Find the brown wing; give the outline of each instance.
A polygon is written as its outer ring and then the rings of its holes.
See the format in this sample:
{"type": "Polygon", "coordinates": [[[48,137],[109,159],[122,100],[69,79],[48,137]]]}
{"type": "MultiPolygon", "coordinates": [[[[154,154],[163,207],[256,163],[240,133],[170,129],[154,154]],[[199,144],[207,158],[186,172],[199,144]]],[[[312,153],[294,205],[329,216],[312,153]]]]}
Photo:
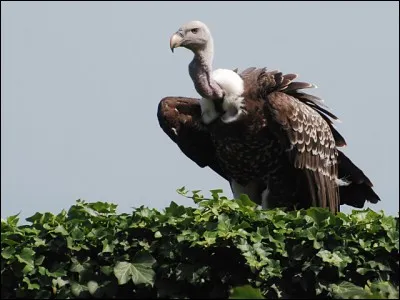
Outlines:
{"type": "Polygon", "coordinates": [[[343,137],[333,128],[330,118],[336,119],[338,118],[325,109],[322,100],[310,95],[298,92],[299,89],[312,88],[313,84],[302,82],[293,82],[297,78],[297,74],[283,74],[278,71],[267,71],[265,67],[260,69],[248,68],[239,74],[244,79],[245,97],[265,100],[265,114],[268,126],[281,141],[282,146],[287,150],[289,158],[295,168],[303,170],[308,182],[309,190],[314,206],[328,207],[335,212],[339,210],[339,191],[335,181],[338,173],[336,144],[341,145],[345,144],[343,137]],[[332,131],[332,127],[335,132],[335,137],[332,131]]]}
{"type": "Polygon", "coordinates": [[[256,68],[252,67],[243,71],[240,75],[243,79],[245,83],[246,89],[245,93],[250,97],[254,99],[261,98],[265,99],[269,93],[276,91],[281,91],[296,98],[317,112],[326,121],[330,128],[336,142],[336,146],[340,147],[346,145],[346,141],[341,135],[333,126],[331,119],[338,120],[337,116],[328,111],[328,107],[324,104],[323,100],[318,97],[300,91],[298,90],[315,87],[315,85],[305,82],[301,82],[293,81],[299,76],[295,74],[284,74],[276,70],[269,71],[265,68],[256,68]]]}
{"type": "Polygon", "coordinates": [[[245,93],[252,98],[268,99],[266,112],[270,112],[271,126],[276,126],[274,131],[281,139],[283,144],[290,149],[289,154],[296,168],[304,169],[309,183],[314,203],[318,194],[319,204],[324,207],[327,199],[330,208],[338,207],[338,201],[334,178],[338,177],[347,181],[348,185],[339,186],[340,204],[346,204],[362,208],[367,200],[376,204],[381,198],[373,191],[371,182],[365,174],[348,158],[340,151],[336,147],[346,146],[346,141],[333,126],[332,119],[337,120],[336,116],[328,111],[322,100],[315,96],[298,91],[302,89],[315,87],[314,85],[304,82],[292,82],[297,78],[296,74],[283,74],[278,71],[268,71],[264,69],[248,68],[240,74],[245,82],[245,93]]]}
{"type": "Polygon", "coordinates": [[[304,170],[308,183],[313,206],[328,207],[334,212],[338,211],[340,202],[339,197],[339,191],[335,181],[338,175],[337,160],[338,155],[335,140],[329,125],[319,113],[295,98],[282,92],[272,92],[267,96],[266,111],[270,126],[279,137],[287,150],[289,157],[295,168],[304,170]]]}
{"type": "Polygon", "coordinates": [[[209,133],[201,121],[201,109],[198,99],[181,97],[166,97],[161,100],[158,106],[157,116],[160,126],[164,131],[179,147],[183,153],[198,165],[203,168],[208,166],[222,177],[228,179],[218,164],[215,153],[215,149],[211,140],[209,133]]]}

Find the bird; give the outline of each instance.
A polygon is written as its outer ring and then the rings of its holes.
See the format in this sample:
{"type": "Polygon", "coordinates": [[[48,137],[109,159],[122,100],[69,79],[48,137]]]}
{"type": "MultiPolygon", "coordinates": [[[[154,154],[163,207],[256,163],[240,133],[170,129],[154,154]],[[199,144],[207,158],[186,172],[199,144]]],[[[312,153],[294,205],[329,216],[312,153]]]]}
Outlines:
{"type": "Polygon", "coordinates": [[[168,96],[161,99],[157,109],[157,116],[160,127],[185,155],[202,168],[208,167],[229,182],[234,198],[239,198],[241,194],[245,194],[264,209],[282,208],[297,209],[316,207],[326,208],[334,213],[340,212],[340,205],[346,204],[358,208],[363,208],[366,202],[377,203],[381,198],[374,192],[372,181],[338,148],[346,146],[346,141],[336,128],[334,121],[340,121],[329,109],[322,99],[303,91],[317,86],[309,83],[296,81],[298,74],[285,74],[278,70],[269,70],[264,67],[250,67],[240,72],[236,69],[213,69],[214,44],[212,35],[207,25],[200,21],[190,21],[179,28],[170,38],[170,49],[185,48],[193,52],[193,58],[188,67],[189,74],[200,98],[177,96],[168,96]]]}

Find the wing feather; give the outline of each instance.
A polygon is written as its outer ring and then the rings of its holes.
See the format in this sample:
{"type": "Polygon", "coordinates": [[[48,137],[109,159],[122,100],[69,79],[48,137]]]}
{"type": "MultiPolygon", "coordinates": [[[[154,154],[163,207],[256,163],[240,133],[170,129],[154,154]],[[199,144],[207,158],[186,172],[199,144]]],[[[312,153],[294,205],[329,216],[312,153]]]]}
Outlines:
{"type": "Polygon", "coordinates": [[[211,139],[210,135],[205,126],[201,121],[201,109],[198,99],[181,97],[166,97],[161,100],[158,106],[157,116],[160,126],[167,135],[176,143],[183,153],[198,165],[203,168],[208,166],[222,177],[228,180],[227,176],[222,170],[217,162],[215,149],[211,139]]]}
{"type": "MultiPolygon", "coordinates": [[[[282,127],[287,140],[290,144],[287,145],[289,156],[293,161],[294,167],[303,170],[307,179],[310,193],[313,203],[320,207],[329,207],[331,211],[335,212],[339,210],[339,190],[335,180],[337,179],[337,150],[335,146],[335,140],[328,123],[324,119],[319,113],[296,98],[282,92],[273,92],[268,95],[266,109],[271,112],[272,120],[282,127]]],[[[278,134],[282,134],[282,130],[274,130],[278,134]]]]}
{"type": "Polygon", "coordinates": [[[282,75],[282,73],[276,70],[268,72],[266,68],[260,68],[250,67],[239,74],[247,83],[248,81],[250,87],[247,93],[251,98],[255,98],[260,97],[265,99],[268,94],[274,91],[281,91],[294,97],[312,108],[320,114],[323,119],[327,122],[330,128],[336,142],[336,146],[341,147],[346,145],[346,141],[343,137],[333,126],[331,118],[334,120],[339,120],[337,116],[327,110],[328,107],[323,103],[323,100],[318,97],[298,91],[305,88],[313,88],[315,85],[303,82],[292,82],[299,76],[296,74],[288,74],[282,75]],[[283,77],[283,81],[279,79],[283,77]]]}
{"type": "Polygon", "coordinates": [[[338,172],[340,178],[346,181],[351,184],[341,186],[339,187],[340,193],[341,204],[347,204],[361,209],[364,205],[366,200],[372,203],[376,203],[381,200],[378,195],[372,189],[373,185],[369,178],[348,158],[345,154],[338,150],[339,155],[338,156],[339,168],[338,172]]]}

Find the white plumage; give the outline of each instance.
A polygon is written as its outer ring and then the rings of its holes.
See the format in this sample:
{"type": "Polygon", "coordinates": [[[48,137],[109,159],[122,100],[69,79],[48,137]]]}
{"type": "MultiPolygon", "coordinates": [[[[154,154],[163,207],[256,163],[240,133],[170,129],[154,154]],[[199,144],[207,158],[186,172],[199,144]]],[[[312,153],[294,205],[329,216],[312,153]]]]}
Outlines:
{"type": "MultiPolygon", "coordinates": [[[[242,78],[238,74],[232,70],[226,69],[215,69],[211,75],[212,77],[222,89],[224,92],[224,97],[222,107],[225,113],[221,116],[222,122],[229,123],[236,120],[244,112],[243,108],[244,106],[243,99],[242,95],[244,90],[244,86],[242,78]]],[[[215,109],[214,102],[210,99],[202,98],[200,102],[202,113],[202,118],[204,123],[208,124],[215,120],[219,115],[215,109]]]]}

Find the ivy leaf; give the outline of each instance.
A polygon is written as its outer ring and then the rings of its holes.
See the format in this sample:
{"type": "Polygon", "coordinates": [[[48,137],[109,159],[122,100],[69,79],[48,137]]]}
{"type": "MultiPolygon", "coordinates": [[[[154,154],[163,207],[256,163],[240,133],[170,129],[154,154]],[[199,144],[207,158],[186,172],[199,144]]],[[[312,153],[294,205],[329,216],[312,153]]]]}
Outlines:
{"type": "Polygon", "coordinates": [[[251,200],[247,194],[241,194],[239,198],[240,201],[242,205],[247,206],[253,208],[257,206],[257,204],[251,200]]]}
{"type": "Polygon", "coordinates": [[[231,222],[231,220],[226,214],[222,214],[218,216],[218,227],[217,227],[219,231],[223,232],[227,232],[231,230],[232,226],[230,222],[231,222]]]}
{"type": "Polygon", "coordinates": [[[45,246],[46,244],[45,240],[42,239],[37,237],[34,237],[34,242],[35,240],[34,246],[37,247],[41,246],[45,246]]]}
{"type": "Polygon", "coordinates": [[[114,251],[114,247],[115,247],[113,244],[109,244],[108,240],[104,239],[103,241],[102,239],[103,250],[102,248],[102,253],[112,253],[114,251]]]}
{"type": "Polygon", "coordinates": [[[20,254],[15,255],[19,262],[24,263],[29,266],[34,267],[34,257],[35,251],[30,248],[23,248],[20,254]]]}
{"type": "Polygon", "coordinates": [[[28,277],[24,277],[22,281],[26,283],[27,283],[28,286],[28,290],[39,290],[40,288],[39,284],[35,283],[31,283],[29,278],[28,277]]]}
{"type": "Polygon", "coordinates": [[[125,262],[118,262],[114,268],[114,273],[120,285],[127,283],[131,278],[135,285],[136,284],[154,285],[154,279],[155,273],[152,268],[153,264],[155,263],[155,259],[147,252],[142,251],[136,254],[134,258],[132,263],[124,261],[125,262]]]}
{"type": "Polygon", "coordinates": [[[260,291],[260,289],[253,288],[252,286],[248,285],[243,285],[245,286],[236,287],[231,290],[231,293],[229,299],[265,299],[262,295],[260,291]]]}
{"type": "Polygon", "coordinates": [[[46,274],[51,277],[58,278],[58,277],[62,277],[67,275],[67,271],[64,269],[64,265],[62,264],[57,264],[53,266],[52,271],[47,270],[46,274]]]}
{"type": "Polygon", "coordinates": [[[2,248],[1,256],[5,259],[9,259],[14,256],[15,252],[16,252],[15,247],[7,247],[3,250],[2,248]]]}
{"type": "Polygon", "coordinates": [[[116,212],[117,205],[112,203],[102,202],[98,201],[100,202],[90,203],[91,208],[95,210],[97,212],[107,214],[109,213],[112,214],[116,212]]]}
{"type": "Polygon", "coordinates": [[[322,224],[323,221],[328,220],[329,216],[331,216],[331,214],[327,209],[323,208],[315,207],[313,207],[307,210],[307,216],[311,217],[318,226],[322,224]]]}
{"type": "Polygon", "coordinates": [[[61,288],[62,287],[69,283],[69,281],[68,280],[64,280],[60,277],[56,278],[58,279],[53,279],[57,285],[57,286],[61,288]]]}
{"type": "Polygon", "coordinates": [[[43,255],[38,256],[35,260],[35,265],[37,265],[37,266],[42,264],[45,258],[45,256],[43,255]]]}
{"type": "Polygon", "coordinates": [[[361,287],[357,286],[352,283],[345,281],[344,281],[337,285],[336,284],[332,284],[329,286],[335,298],[344,299],[365,299],[370,298],[368,293],[361,287]]]}
{"type": "Polygon", "coordinates": [[[43,276],[46,275],[47,269],[41,266],[39,266],[38,269],[38,273],[43,276]]]}
{"type": "Polygon", "coordinates": [[[367,264],[373,269],[379,269],[381,271],[391,271],[391,270],[388,266],[383,264],[383,263],[375,261],[369,261],[365,263],[367,264]]]}
{"type": "Polygon", "coordinates": [[[57,226],[54,230],[55,233],[61,233],[61,234],[66,236],[70,234],[65,230],[64,226],[60,225],[57,225],[57,226]]]}
{"type": "MultiPolygon", "coordinates": [[[[216,240],[218,232],[214,231],[206,231],[203,236],[204,236],[205,242],[204,244],[207,245],[211,245],[216,243],[216,240]]],[[[203,244],[203,242],[199,242],[202,244],[203,244]]]]}
{"type": "Polygon", "coordinates": [[[114,269],[110,266],[102,266],[100,269],[102,273],[108,276],[110,276],[112,274],[113,270],[114,269]]]}
{"type": "Polygon", "coordinates": [[[182,186],[182,187],[176,190],[177,193],[183,196],[186,196],[188,192],[185,187],[186,186],[182,186]]]}
{"type": "Polygon", "coordinates": [[[77,240],[84,240],[85,236],[83,232],[77,227],[76,227],[71,231],[71,235],[72,239],[77,240]]]}
{"type": "Polygon", "coordinates": [[[72,282],[71,285],[71,291],[72,293],[75,297],[79,297],[81,293],[82,293],[88,290],[88,287],[84,285],[82,285],[77,282],[72,282]]]}
{"type": "Polygon", "coordinates": [[[18,224],[19,220],[19,217],[18,217],[20,213],[18,213],[18,214],[7,217],[7,224],[13,227],[14,227],[18,224]]]}
{"type": "Polygon", "coordinates": [[[372,271],[372,272],[375,270],[368,268],[358,268],[357,267],[356,272],[362,275],[364,275],[368,272],[372,271]]]}
{"type": "Polygon", "coordinates": [[[75,258],[71,258],[72,264],[70,268],[70,271],[73,272],[79,273],[85,270],[85,269],[81,263],[75,258]]]}
{"type": "Polygon", "coordinates": [[[95,294],[99,286],[97,282],[95,281],[90,281],[87,283],[87,287],[90,294],[93,295],[95,294]]]}
{"type": "Polygon", "coordinates": [[[223,190],[221,189],[213,189],[215,190],[210,190],[210,191],[212,195],[213,199],[218,200],[219,198],[219,194],[223,193],[223,190]]]}
{"type": "Polygon", "coordinates": [[[331,252],[327,250],[320,250],[317,254],[317,256],[321,257],[323,261],[331,264],[337,267],[341,268],[345,266],[352,261],[351,258],[339,252],[335,251],[336,252],[331,252]]]}

